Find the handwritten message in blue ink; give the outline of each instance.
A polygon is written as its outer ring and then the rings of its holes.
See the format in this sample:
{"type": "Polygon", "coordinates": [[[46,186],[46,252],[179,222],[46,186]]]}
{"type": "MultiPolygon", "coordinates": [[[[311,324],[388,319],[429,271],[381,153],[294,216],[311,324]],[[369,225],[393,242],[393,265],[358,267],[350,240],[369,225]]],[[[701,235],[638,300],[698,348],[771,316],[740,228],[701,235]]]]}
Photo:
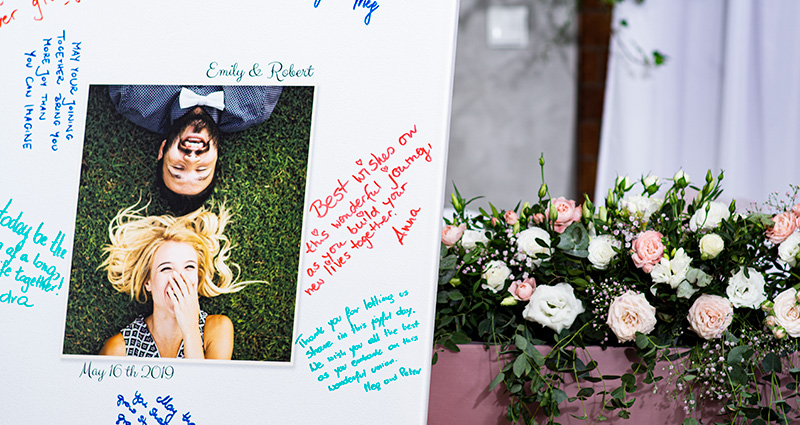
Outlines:
{"type": "Polygon", "coordinates": [[[179,418],[180,423],[187,425],[197,425],[192,420],[192,416],[190,411],[181,414],[172,395],[167,394],[161,395],[154,398],[145,398],[139,391],[135,391],[133,395],[126,398],[124,394],[117,394],[115,402],[121,412],[117,415],[115,424],[123,425],[142,424],[140,425],[154,424],[165,425],[170,423],[174,419],[179,418]]]}
{"type": "Polygon", "coordinates": [[[418,329],[420,324],[416,318],[416,311],[408,305],[408,290],[387,294],[377,293],[354,304],[345,306],[342,313],[315,327],[313,331],[300,333],[294,343],[304,351],[310,373],[317,375],[317,379],[332,392],[353,383],[350,387],[361,389],[366,392],[378,392],[400,379],[417,376],[421,373],[421,367],[398,360],[398,354],[407,347],[419,344],[418,329]]]}
{"type": "Polygon", "coordinates": [[[129,364],[125,365],[119,363],[115,363],[107,366],[96,366],[90,361],[84,363],[78,377],[102,382],[104,378],[120,378],[166,380],[171,379],[175,373],[174,367],[170,365],[129,364]]]}
{"type": "MultiPolygon", "coordinates": [[[[379,7],[377,0],[354,0],[352,9],[355,11],[362,11],[366,10],[366,14],[363,21],[365,25],[369,25],[371,21],[372,15],[379,7]]],[[[320,6],[321,0],[314,0],[314,8],[318,8],[320,6]]]]}
{"type": "Polygon", "coordinates": [[[14,208],[13,199],[9,199],[0,210],[0,305],[12,305],[24,307],[34,307],[33,297],[38,293],[58,295],[66,276],[60,272],[57,265],[66,263],[67,250],[62,247],[65,237],[65,233],[58,229],[55,237],[48,237],[55,232],[47,228],[44,220],[35,228],[27,222],[23,212],[14,208]],[[25,249],[28,241],[32,241],[32,248],[36,250],[35,254],[25,249]]]}
{"type": "Polygon", "coordinates": [[[405,195],[416,190],[410,177],[432,163],[435,152],[432,145],[423,139],[427,137],[413,123],[407,132],[383,145],[375,143],[368,152],[363,152],[354,161],[354,167],[335,176],[330,181],[322,196],[311,201],[309,209],[311,224],[310,235],[304,238],[304,253],[311,258],[304,271],[311,284],[304,283],[304,293],[311,296],[322,288],[334,287],[326,284],[356,258],[366,256],[376,245],[380,245],[378,235],[389,233],[399,245],[403,246],[410,240],[414,240],[419,231],[414,226],[422,208],[413,198],[405,195]]]}
{"type": "Polygon", "coordinates": [[[63,141],[71,141],[74,137],[76,109],[75,97],[79,90],[81,42],[68,40],[66,30],[62,31],[50,37],[43,38],[36,47],[22,51],[21,63],[26,72],[24,84],[25,102],[22,113],[24,134],[21,145],[22,149],[34,149],[34,130],[47,134],[48,149],[56,152],[63,141]]]}
{"type": "Polygon", "coordinates": [[[289,79],[306,78],[313,77],[315,70],[313,65],[303,66],[297,66],[293,63],[286,65],[279,61],[271,61],[267,65],[262,67],[261,63],[255,63],[247,67],[241,67],[237,61],[232,64],[223,64],[216,61],[211,61],[206,71],[206,77],[212,79],[229,77],[239,83],[245,76],[249,78],[258,78],[272,80],[279,82],[283,82],[289,79]]]}

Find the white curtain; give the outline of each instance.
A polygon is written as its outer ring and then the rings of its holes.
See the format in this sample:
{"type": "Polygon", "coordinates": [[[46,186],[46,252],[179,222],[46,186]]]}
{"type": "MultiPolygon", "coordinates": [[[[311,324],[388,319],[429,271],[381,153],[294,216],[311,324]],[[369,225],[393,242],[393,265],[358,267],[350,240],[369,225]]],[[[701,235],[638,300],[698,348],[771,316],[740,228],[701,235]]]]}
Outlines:
{"type": "Polygon", "coordinates": [[[752,201],[764,203],[771,192],[786,192],[791,184],[800,184],[800,23],[800,0],[648,0],[640,5],[630,1],[621,3],[614,10],[614,25],[624,19],[629,24],[614,35],[611,42],[595,199],[599,204],[618,175],[636,178],[653,173],[663,178],[670,177],[680,168],[689,174],[693,182],[701,186],[709,168],[716,175],[724,169],[723,199],[736,199],[741,211],[752,201]],[[644,67],[636,62],[637,48],[647,53],[655,49],[668,56],[666,64],[655,68],[644,67]]]}

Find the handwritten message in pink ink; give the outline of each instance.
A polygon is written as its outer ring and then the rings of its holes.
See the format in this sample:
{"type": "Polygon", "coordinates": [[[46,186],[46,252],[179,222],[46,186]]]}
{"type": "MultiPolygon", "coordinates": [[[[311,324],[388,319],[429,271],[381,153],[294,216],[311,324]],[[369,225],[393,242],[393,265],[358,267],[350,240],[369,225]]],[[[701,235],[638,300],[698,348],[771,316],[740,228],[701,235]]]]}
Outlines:
{"type": "Polygon", "coordinates": [[[413,203],[413,197],[406,194],[415,189],[409,181],[409,176],[419,169],[432,162],[434,153],[431,143],[422,141],[416,125],[412,125],[409,131],[399,136],[397,140],[354,160],[349,174],[338,176],[328,188],[325,196],[312,200],[309,210],[312,224],[310,232],[305,238],[304,253],[313,259],[310,266],[304,270],[304,275],[312,281],[305,284],[303,290],[308,295],[312,295],[352,261],[355,256],[364,255],[376,247],[376,235],[386,233],[392,234],[396,243],[402,246],[413,234],[414,226],[422,207],[413,203]]]}
{"type": "Polygon", "coordinates": [[[5,1],[0,1],[0,29],[8,26],[13,23],[20,22],[29,18],[36,22],[45,20],[45,11],[53,7],[64,6],[71,4],[79,4],[82,0],[62,0],[58,1],[48,0],[32,0],[29,4],[31,8],[27,10],[31,13],[27,14],[25,11],[5,5],[5,1]]]}

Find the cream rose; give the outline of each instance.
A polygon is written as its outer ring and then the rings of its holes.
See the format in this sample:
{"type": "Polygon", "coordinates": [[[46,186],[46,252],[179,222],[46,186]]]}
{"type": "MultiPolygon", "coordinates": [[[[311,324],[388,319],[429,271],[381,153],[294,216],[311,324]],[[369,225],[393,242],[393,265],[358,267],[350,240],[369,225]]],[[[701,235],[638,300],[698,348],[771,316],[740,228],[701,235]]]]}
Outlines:
{"type": "Polygon", "coordinates": [[[704,339],[709,340],[719,338],[732,321],[733,315],[733,308],[731,302],[725,298],[717,295],[703,294],[695,300],[694,304],[690,307],[687,318],[691,329],[704,339]]]}
{"type": "Polygon", "coordinates": [[[663,204],[663,199],[659,198],[654,198],[638,195],[630,195],[620,200],[620,206],[628,211],[633,215],[640,215],[643,221],[647,222],[652,215],[660,209],[663,204]]]}
{"type": "Polygon", "coordinates": [[[785,212],[772,217],[772,220],[775,224],[766,231],[767,238],[774,244],[779,244],[787,239],[796,229],[796,218],[793,213],[785,212]]]}
{"type": "Polygon", "coordinates": [[[773,313],[777,325],[782,327],[788,335],[796,338],[800,336],[800,306],[797,300],[797,292],[794,288],[790,288],[777,295],[774,301],[773,313]]]}
{"type": "Polygon", "coordinates": [[[482,276],[486,282],[480,286],[483,288],[490,290],[495,293],[502,289],[507,278],[511,275],[511,271],[502,260],[492,260],[485,267],[482,276]]]}
{"type": "Polygon", "coordinates": [[[575,205],[575,200],[568,200],[562,196],[554,199],[551,199],[550,204],[546,212],[546,217],[551,220],[550,211],[553,208],[559,213],[554,223],[554,228],[556,232],[563,233],[570,224],[580,221],[582,214],[581,207],[575,205]]]}
{"type": "Polygon", "coordinates": [[[538,227],[532,227],[517,234],[517,245],[519,252],[525,256],[530,257],[535,265],[541,264],[542,258],[536,258],[537,254],[545,253],[549,255],[550,249],[546,246],[539,245],[536,241],[536,239],[540,239],[549,245],[551,241],[549,234],[546,230],[538,227]]]}
{"type": "Polygon", "coordinates": [[[504,217],[505,222],[509,225],[513,226],[514,225],[518,222],[518,216],[516,212],[512,210],[510,210],[505,212],[504,217]]]}
{"type": "Polygon", "coordinates": [[[635,339],[636,332],[648,334],[654,329],[656,323],[655,308],[650,305],[643,294],[634,292],[629,290],[622,295],[615,298],[610,304],[608,314],[607,324],[617,337],[620,342],[630,341],[635,339]]]}
{"type": "Polygon", "coordinates": [[[800,232],[796,231],[779,244],[778,251],[779,259],[790,266],[794,268],[797,264],[797,255],[800,250],[800,232]]]}
{"type": "Polygon", "coordinates": [[[726,204],[719,202],[709,202],[699,207],[692,217],[689,222],[689,226],[692,231],[698,231],[699,229],[710,230],[716,228],[722,220],[730,218],[730,212],[726,204]],[[709,211],[705,211],[707,207],[709,211]]]}
{"type": "Polygon", "coordinates": [[[729,279],[726,291],[728,298],[734,307],[738,308],[745,307],[755,309],[759,308],[762,302],[767,299],[764,287],[765,281],[763,275],[753,268],[746,268],[750,278],[745,277],[745,268],[741,266],[740,270],[729,279]]]}
{"type": "Polygon", "coordinates": [[[536,322],[553,330],[557,333],[560,333],[562,329],[570,327],[578,315],[584,311],[583,305],[575,296],[572,287],[565,283],[560,283],[554,286],[541,285],[536,288],[523,312],[523,317],[528,320],[536,322]]]}
{"type": "Polygon", "coordinates": [[[699,242],[699,247],[701,254],[701,259],[705,260],[709,259],[713,259],[717,257],[721,252],[724,248],[724,241],[718,234],[712,233],[703,236],[699,242]]]}
{"type": "Polygon", "coordinates": [[[476,247],[479,242],[484,244],[484,245],[488,244],[489,240],[485,235],[485,231],[465,230],[461,238],[461,244],[466,250],[470,250],[476,247]]]}
{"type": "Polygon", "coordinates": [[[658,263],[661,259],[665,248],[661,240],[663,235],[657,231],[649,230],[639,234],[632,244],[632,259],[635,265],[640,268],[646,273],[650,273],[654,265],[658,263]]]}
{"type": "Polygon", "coordinates": [[[594,267],[601,270],[605,270],[611,261],[617,254],[616,249],[621,249],[621,242],[610,235],[604,234],[591,239],[588,248],[588,259],[594,267]]]}
{"type": "Polygon", "coordinates": [[[512,282],[508,290],[516,301],[528,301],[536,288],[536,283],[534,278],[528,278],[524,280],[512,282]]]}
{"type": "Polygon", "coordinates": [[[463,223],[457,226],[453,225],[445,225],[442,231],[441,241],[448,247],[455,245],[461,237],[463,233],[466,228],[466,224],[463,223]]]}

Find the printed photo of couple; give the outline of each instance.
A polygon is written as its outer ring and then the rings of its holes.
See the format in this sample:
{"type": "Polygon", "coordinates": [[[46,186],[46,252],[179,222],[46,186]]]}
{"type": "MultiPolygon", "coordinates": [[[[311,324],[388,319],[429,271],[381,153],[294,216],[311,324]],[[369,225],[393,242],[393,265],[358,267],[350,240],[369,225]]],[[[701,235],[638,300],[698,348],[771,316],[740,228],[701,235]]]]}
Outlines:
{"type": "Polygon", "coordinates": [[[70,284],[62,354],[289,362],[291,352],[306,176],[315,88],[294,86],[99,85],[91,85],[89,91],[70,284]]]}

